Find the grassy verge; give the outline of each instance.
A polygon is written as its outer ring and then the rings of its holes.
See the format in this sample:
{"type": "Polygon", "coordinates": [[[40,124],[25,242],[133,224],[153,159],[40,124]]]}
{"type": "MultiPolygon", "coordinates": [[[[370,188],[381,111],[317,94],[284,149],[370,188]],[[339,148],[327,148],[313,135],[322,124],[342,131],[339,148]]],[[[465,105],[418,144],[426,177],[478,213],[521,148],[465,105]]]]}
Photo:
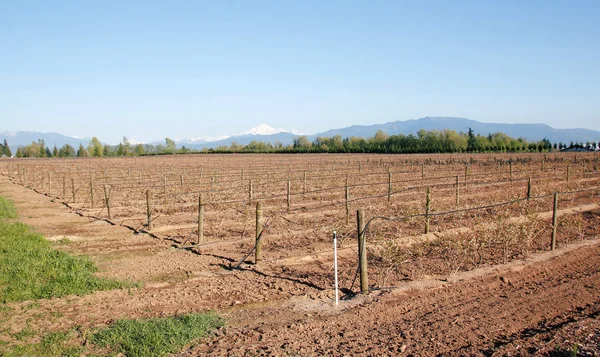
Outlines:
{"type": "Polygon", "coordinates": [[[10,201],[5,198],[0,196],[0,219],[7,218],[16,218],[17,216],[16,210],[10,201]]]}
{"type": "Polygon", "coordinates": [[[78,343],[73,341],[75,334],[72,330],[66,332],[54,332],[46,334],[41,340],[40,342],[16,346],[10,350],[4,351],[0,350],[0,355],[7,357],[27,356],[46,357],[53,357],[57,356],[68,357],[72,356],[75,357],[81,356],[85,349],[78,343]]]}
{"type": "MultiPolygon", "coordinates": [[[[28,326],[17,332],[10,332],[10,329],[0,327],[0,356],[37,356],[41,357],[60,356],[124,356],[163,356],[180,351],[185,346],[223,324],[223,320],[218,315],[211,313],[199,313],[179,316],[141,320],[119,320],[104,329],[82,331],[77,329],[47,333],[40,337],[36,337],[36,332],[28,326]]],[[[10,201],[0,197],[0,325],[5,322],[14,308],[5,304],[8,302],[64,296],[70,294],[84,294],[97,290],[113,289],[132,285],[111,280],[98,278],[92,274],[98,269],[86,258],[69,256],[68,254],[53,249],[50,243],[34,232],[26,225],[6,220],[16,217],[16,210],[10,201]]],[[[40,305],[33,300],[26,308],[34,308],[40,305]]],[[[68,240],[60,243],[69,244],[68,240]]]]}
{"type": "Polygon", "coordinates": [[[143,320],[119,320],[107,328],[92,333],[90,340],[95,345],[109,349],[112,353],[122,353],[129,357],[142,356],[163,356],[177,352],[194,340],[204,336],[213,329],[222,325],[222,319],[217,315],[210,313],[202,313],[163,318],[158,318],[143,320]]]}
{"type": "Polygon", "coordinates": [[[48,241],[25,225],[21,223],[6,222],[5,218],[12,218],[16,216],[15,208],[10,201],[0,197],[0,302],[3,303],[35,299],[57,297],[73,294],[81,295],[97,290],[106,290],[125,287],[132,285],[112,280],[99,278],[92,274],[97,271],[96,266],[84,257],[73,257],[65,253],[53,249],[48,241]]]}

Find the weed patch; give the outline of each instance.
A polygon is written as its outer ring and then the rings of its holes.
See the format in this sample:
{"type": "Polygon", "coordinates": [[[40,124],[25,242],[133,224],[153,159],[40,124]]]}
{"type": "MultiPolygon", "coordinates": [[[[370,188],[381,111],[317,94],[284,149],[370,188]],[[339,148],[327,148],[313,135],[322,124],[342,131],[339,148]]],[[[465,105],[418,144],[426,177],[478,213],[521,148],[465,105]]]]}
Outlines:
{"type": "Polygon", "coordinates": [[[148,320],[118,320],[106,329],[98,330],[91,335],[90,341],[100,347],[108,348],[114,352],[121,353],[131,357],[138,356],[163,356],[180,351],[186,345],[194,340],[204,336],[213,329],[222,325],[222,319],[217,315],[210,313],[200,313],[173,317],[146,319],[148,320]]]}

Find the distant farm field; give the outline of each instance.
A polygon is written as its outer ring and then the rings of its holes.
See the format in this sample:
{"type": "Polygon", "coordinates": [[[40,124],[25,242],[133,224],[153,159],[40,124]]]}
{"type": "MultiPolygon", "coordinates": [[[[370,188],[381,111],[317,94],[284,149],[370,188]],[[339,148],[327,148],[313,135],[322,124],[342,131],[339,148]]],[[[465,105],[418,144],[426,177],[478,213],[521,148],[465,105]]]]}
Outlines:
{"type": "MultiPolygon", "coordinates": [[[[347,353],[394,354],[407,351],[426,355],[484,351],[492,346],[510,353],[519,343],[543,352],[543,327],[556,319],[590,319],[589,329],[599,329],[594,317],[599,309],[598,265],[600,254],[596,241],[600,227],[600,156],[596,153],[459,154],[425,155],[313,154],[182,155],[162,157],[0,160],[0,194],[14,201],[20,218],[50,240],[55,248],[72,254],[88,256],[99,268],[101,277],[139,283],[140,288],[105,291],[78,297],[46,300],[3,320],[16,331],[23,327],[17,322],[31,318],[28,328],[34,331],[96,328],[119,318],[153,317],[212,310],[225,315],[225,329],[185,349],[188,355],[211,353],[235,355],[264,350],[278,355],[289,352],[322,354],[340,348],[347,353]],[[465,303],[497,305],[514,298],[516,320],[501,328],[501,308],[490,316],[480,311],[477,315],[447,301],[460,295],[452,288],[464,292],[465,303]],[[567,296],[567,289],[540,271],[554,272],[558,264],[567,264],[580,281],[563,282],[580,293],[577,302],[567,296]],[[412,322],[417,312],[461,338],[434,345],[431,338],[446,338],[440,332],[412,322]],[[333,270],[333,232],[337,235],[341,307],[334,307],[333,270]],[[349,333],[349,325],[358,319],[382,334],[381,339],[349,333]],[[359,235],[365,239],[366,268],[359,272],[359,235]],[[559,298],[551,310],[544,309],[544,295],[551,291],[559,298]],[[538,335],[514,335],[532,326],[541,329],[538,335]],[[404,324],[421,330],[416,334],[395,330],[404,324]],[[59,313],[53,319],[33,319],[33,315],[59,313]],[[449,310],[435,312],[432,307],[442,304],[449,310]],[[378,315],[384,327],[376,328],[378,315]],[[316,338],[299,339],[313,333],[316,338]]],[[[554,330],[559,348],[570,348],[569,331],[573,326],[567,323],[554,330]]]]}

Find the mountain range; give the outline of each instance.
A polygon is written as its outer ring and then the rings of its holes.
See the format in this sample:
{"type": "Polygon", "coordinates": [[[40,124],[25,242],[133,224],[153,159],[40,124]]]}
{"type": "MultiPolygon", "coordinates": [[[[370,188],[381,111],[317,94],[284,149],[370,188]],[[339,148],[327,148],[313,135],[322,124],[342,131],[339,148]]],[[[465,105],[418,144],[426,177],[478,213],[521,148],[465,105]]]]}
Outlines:
{"type": "MultiPolygon", "coordinates": [[[[572,142],[600,142],[600,131],[579,128],[569,129],[556,129],[544,124],[521,124],[487,123],[463,118],[445,117],[427,117],[419,119],[389,122],[384,124],[364,125],[355,125],[305,136],[312,142],[316,137],[332,137],[338,134],[344,138],[353,136],[367,138],[374,136],[376,132],[380,130],[390,135],[402,135],[416,134],[420,129],[431,130],[441,130],[446,129],[465,132],[470,128],[477,134],[486,135],[490,133],[501,132],[516,138],[521,137],[529,141],[537,141],[546,138],[555,143],[562,142],[566,144],[572,142]]],[[[303,134],[295,130],[275,129],[263,123],[241,134],[217,137],[195,137],[174,140],[178,147],[184,146],[192,149],[213,148],[220,146],[229,146],[234,142],[241,145],[246,145],[253,141],[258,141],[274,143],[279,141],[284,145],[291,144],[296,137],[303,134]]],[[[87,146],[92,138],[79,138],[67,136],[57,133],[44,133],[28,131],[18,131],[16,132],[0,132],[0,141],[5,139],[14,151],[17,147],[42,139],[48,147],[57,146],[68,144],[76,148],[80,144],[87,146]]],[[[154,145],[165,143],[164,139],[147,142],[154,145]]],[[[132,144],[140,143],[132,140],[132,144]]]]}

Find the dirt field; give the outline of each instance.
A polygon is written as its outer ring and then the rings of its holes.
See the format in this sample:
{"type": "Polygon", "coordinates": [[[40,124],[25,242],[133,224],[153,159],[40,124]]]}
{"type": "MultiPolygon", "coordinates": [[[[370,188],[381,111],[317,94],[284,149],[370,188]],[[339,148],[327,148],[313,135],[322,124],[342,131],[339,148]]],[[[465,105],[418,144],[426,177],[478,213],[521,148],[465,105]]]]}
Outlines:
{"type": "Polygon", "coordinates": [[[578,356],[600,354],[600,242],[597,237],[600,224],[598,155],[521,155],[416,155],[412,156],[356,155],[243,155],[71,160],[26,160],[1,162],[0,194],[15,201],[21,221],[34,227],[63,251],[89,256],[99,267],[103,276],[144,283],[142,288],[111,291],[10,305],[16,308],[4,325],[15,332],[28,326],[38,332],[100,326],[122,317],[150,317],[216,309],[228,322],[217,334],[180,353],[185,356],[202,355],[529,355],[566,356],[576,348],[578,356]],[[352,295],[350,289],[358,293],[356,209],[364,209],[367,219],[380,216],[397,220],[374,220],[368,231],[370,295],[352,295]],[[254,266],[252,253],[238,269],[230,269],[252,250],[255,240],[255,202],[261,200],[264,217],[264,261],[254,266]],[[333,303],[332,230],[340,235],[340,286],[344,289],[339,307],[333,303]],[[549,251],[553,193],[560,190],[557,250],[549,251]],[[197,243],[198,193],[205,193],[204,241],[197,243]],[[432,204],[429,233],[423,234],[426,185],[432,190],[432,204]],[[151,189],[153,229],[147,229],[146,189],[151,189]],[[111,218],[107,214],[104,186],[110,186],[111,218]],[[529,177],[532,183],[531,200],[525,200],[529,177]],[[252,200],[248,195],[252,179],[252,200]],[[514,240],[501,239],[514,234],[514,240]]]}

